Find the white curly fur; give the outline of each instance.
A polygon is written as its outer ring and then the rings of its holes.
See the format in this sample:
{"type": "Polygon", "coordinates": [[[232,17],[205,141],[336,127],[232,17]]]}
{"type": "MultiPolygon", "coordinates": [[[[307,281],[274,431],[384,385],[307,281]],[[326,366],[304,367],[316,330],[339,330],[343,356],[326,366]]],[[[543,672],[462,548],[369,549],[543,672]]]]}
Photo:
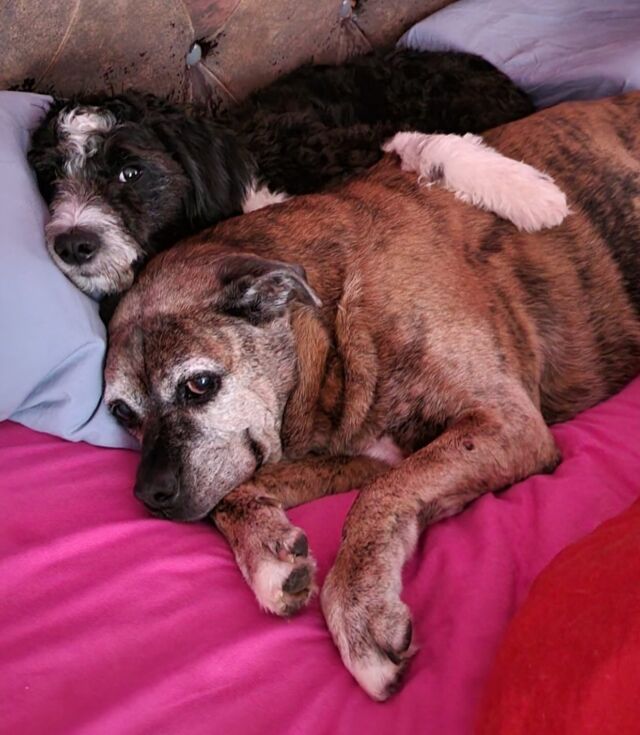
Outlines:
{"type": "Polygon", "coordinates": [[[509,220],[520,230],[532,232],[560,225],[569,213],[566,197],[550,176],[527,164],[505,156],[489,146],[479,136],[468,134],[463,136],[453,135],[425,134],[411,132],[397,134],[383,145],[384,152],[395,153],[400,157],[403,170],[417,172],[421,183],[437,183],[455,194],[457,198],[509,220]]]}

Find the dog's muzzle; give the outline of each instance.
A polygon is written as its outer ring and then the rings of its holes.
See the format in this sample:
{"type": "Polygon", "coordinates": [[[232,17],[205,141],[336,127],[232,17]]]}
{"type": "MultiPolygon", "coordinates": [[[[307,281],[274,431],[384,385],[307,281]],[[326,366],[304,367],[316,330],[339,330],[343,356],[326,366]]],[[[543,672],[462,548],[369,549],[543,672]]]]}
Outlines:
{"type": "Polygon", "coordinates": [[[154,514],[169,518],[180,516],[180,472],[175,461],[170,460],[170,454],[164,433],[157,424],[151,426],[145,434],[143,441],[141,462],[138,468],[134,490],[135,496],[154,514]]]}

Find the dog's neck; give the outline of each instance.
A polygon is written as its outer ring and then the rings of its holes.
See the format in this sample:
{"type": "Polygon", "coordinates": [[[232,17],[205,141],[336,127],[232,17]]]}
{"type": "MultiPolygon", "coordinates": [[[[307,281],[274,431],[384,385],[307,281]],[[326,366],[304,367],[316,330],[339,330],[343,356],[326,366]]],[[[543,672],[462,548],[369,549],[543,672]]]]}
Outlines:
{"type": "Polygon", "coordinates": [[[356,328],[357,310],[345,308],[344,297],[337,309],[333,310],[330,318],[306,308],[294,311],[291,322],[297,359],[296,382],[289,395],[284,414],[281,434],[283,453],[289,459],[299,458],[309,453],[350,454],[359,451],[377,437],[383,427],[372,426],[367,420],[374,402],[378,374],[376,349],[369,333],[361,323],[356,328]]]}
{"type": "Polygon", "coordinates": [[[192,188],[185,200],[185,221],[193,234],[218,222],[240,214],[246,211],[244,204],[247,197],[253,190],[262,186],[263,182],[255,159],[245,142],[233,130],[213,120],[201,121],[198,126],[199,134],[189,146],[188,140],[183,147],[185,151],[182,164],[191,181],[192,188]],[[202,137],[200,128],[206,126],[207,135],[202,137]]]}
{"type": "Polygon", "coordinates": [[[331,343],[329,331],[317,314],[308,309],[301,309],[293,312],[291,321],[296,357],[296,380],[288,398],[283,418],[281,434],[283,452],[289,459],[298,458],[308,453],[315,445],[314,437],[316,432],[316,415],[319,405],[321,392],[326,379],[327,365],[331,348],[331,343]]]}

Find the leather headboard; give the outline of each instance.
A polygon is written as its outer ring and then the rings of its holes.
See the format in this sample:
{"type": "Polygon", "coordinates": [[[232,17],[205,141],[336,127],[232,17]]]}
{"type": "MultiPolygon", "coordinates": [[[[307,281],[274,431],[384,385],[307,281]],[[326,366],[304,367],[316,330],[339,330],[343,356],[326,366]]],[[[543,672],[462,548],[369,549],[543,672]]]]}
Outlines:
{"type": "Polygon", "coordinates": [[[413,23],[447,4],[452,0],[55,0],[15,0],[0,4],[0,87],[68,95],[79,92],[121,91],[129,86],[184,100],[207,100],[215,106],[231,102],[305,62],[337,63],[373,47],[392,43],[413,23]],[[190,65],[185,61],[191,48],[190,65]]]}

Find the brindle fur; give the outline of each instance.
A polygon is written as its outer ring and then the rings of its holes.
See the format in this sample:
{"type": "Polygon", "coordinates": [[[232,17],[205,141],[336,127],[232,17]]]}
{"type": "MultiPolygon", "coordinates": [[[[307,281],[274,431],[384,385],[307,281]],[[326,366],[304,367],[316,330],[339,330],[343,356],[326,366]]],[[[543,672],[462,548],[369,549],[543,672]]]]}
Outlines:
{"type": "MultiPolygon", "coordinates": [[[[228,539],[244,574],[265,607],[284,615],[299,609],[312,593],[314,565],[300,531],[289,524],[282,509],[356,485],[363,487],[346,520],[343,542],[320,595],[327,623],[347,667],[374,698],[383,699],[395,690],[412,650],[410,616],[400,597],[402,567],[423,527],[457,513],[478,496],[554,467],[560,458],[547,424],[569,418],[620,389],[640,371],[640,92],[607,101],[565,104],[487,133],[486,140],[500,151],[549,171],[568,194],[573,213],[556,229],[526,235],[440,190],[422,188],[389,157],[363,176],[329,193],[307,196],[226,222],[155,259],[122,303],[111,326],[107,371],[107,400],[139,393],[137,435],[146,442],[146,426],[181,419],[193,429],[183,442],[178,431],[170,436],[176,461],[188,466],[190,442],[221,441],[217,426],[207,422],[216,402],[190,410],[176,408],[157,396],[158,375],[180,357],[205,351],[227,370],[222,380],[249,369],[252,382],[273,385],[268,411],[276,417],[283,460],[237,474],[236,486],[213,511],[213,520],[228,539]],[[408,457],[392,468],[362,456],[383,436],[391,436],[408,457]],[[301,270],[286,276],[259,258],[302,264],[322,307],[300,286],[301,270]],[[261,281],[250,313],[238,306],[248,288],[261,281]],[[280,273],[267,284],[255,275],[271,268],[280,273]],[[261,308],[274,311],[260,320],[261,308]]],[[[212,506],[230,468],[200,478],[212,506]]]]}

